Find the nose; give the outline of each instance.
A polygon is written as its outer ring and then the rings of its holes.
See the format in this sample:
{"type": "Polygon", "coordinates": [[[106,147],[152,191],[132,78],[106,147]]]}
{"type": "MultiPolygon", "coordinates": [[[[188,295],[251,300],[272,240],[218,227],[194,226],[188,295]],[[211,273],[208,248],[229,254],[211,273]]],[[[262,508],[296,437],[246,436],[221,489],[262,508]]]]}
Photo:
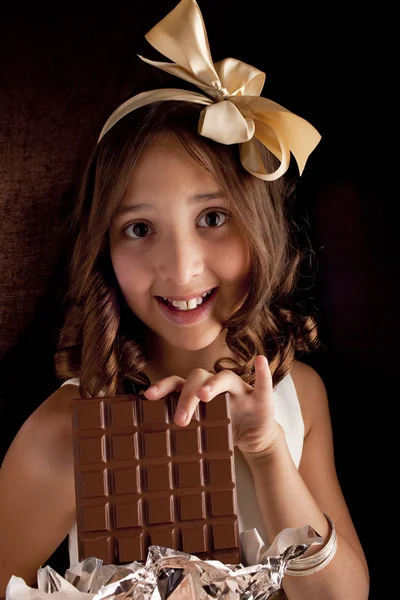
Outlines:
{"type": "Polygon", "coordinates": [[[175,232],[167,237],[162,244],[159,245],[158,250],[157,268],[158,274],[163,281],[169,281],[177,285],[183,286],[204,272],[204,250],[201,240],[195,235],[186,235],[180,232],[175,232]]]}

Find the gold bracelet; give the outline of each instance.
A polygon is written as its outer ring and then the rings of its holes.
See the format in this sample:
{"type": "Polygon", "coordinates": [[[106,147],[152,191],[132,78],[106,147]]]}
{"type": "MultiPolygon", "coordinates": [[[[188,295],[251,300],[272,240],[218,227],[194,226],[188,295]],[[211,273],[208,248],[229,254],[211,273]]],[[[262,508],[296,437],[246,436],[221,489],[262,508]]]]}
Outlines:
{"type": "Polygon", "coordinates": [[[320,551],[313,555],[305,558],[299,557],[288,561],[288,567],[285,571],[285,574],[293,576],[307,576],[315,573],[326,567],[333,558],[336,552],[338,543],[337,540],[337,536],[333,521],[325,512],[324,514],[330,525],[330,536],[325,546],[320,551]]]}

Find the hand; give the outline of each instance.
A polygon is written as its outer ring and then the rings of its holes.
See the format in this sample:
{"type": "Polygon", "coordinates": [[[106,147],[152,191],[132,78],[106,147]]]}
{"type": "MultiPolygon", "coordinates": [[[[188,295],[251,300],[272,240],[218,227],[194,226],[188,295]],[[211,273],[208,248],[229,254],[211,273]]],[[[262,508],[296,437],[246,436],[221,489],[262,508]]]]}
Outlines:
{"type": "Polygon", "coordinates": [[[279,426],[275,420],[274,409],[272,377],[267,360],[264,356],[260,355],[255,358],[255,384],[253,388],[232,371],[226,369],[214,375],[201,368],[195,369],[190,373],[186,380],[177,376],[166,377],[158,381],[144,392],[145,397],[150,400],[157,400],[172,392],[181,391],[173,421],[178,425],[184,426],[189,423],[199,401],[208,402],[221,393],[228,393],[230,398],[233,434],[234,444],[244,453],[261,453],[266,455],[271,452],[277,439],[279,426]]]}

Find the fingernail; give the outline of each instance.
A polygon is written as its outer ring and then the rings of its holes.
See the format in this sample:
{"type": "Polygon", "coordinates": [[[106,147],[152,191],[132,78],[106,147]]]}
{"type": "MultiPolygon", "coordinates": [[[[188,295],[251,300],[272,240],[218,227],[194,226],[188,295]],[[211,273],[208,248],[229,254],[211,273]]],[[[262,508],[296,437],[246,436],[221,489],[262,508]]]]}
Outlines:
{"type": "Polygon", "coordinates": [[[158,386],[154,385],[153,385],[148,388],[147,387],[147,391],[154,392],[158,392],[159,390],[158,386]]]}
{"type": "Polygon", "coordinates": [[[175,414],[175,418],[180,421],[186,421],[187,417],[187,413],[185,410],[181,409],[177,409],[176,413],[175,414]]]}
{"type": "MultiPolygon", "coordinates": [[[[208,393],[211,392],[211,386],[209,385],[208,385],[201,387],[198,391],[200,394],[202,390],[208,393]]],[[[200,398],[198,394],[196,391],[196,395],[199,400],[201,400],[201,396],[200,398]]]]}

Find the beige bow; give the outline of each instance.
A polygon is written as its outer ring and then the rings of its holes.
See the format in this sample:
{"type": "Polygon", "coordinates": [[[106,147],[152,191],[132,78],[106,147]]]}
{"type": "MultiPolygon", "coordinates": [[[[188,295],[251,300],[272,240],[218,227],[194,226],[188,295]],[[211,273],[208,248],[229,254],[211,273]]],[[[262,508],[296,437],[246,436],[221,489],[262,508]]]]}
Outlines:
{"type": "Polygon", "coordinates": [[[161,100],[179,100],[206,105],[200,115],[198,133],[222,144],[240,144],[240,157],[244,168],[255,176],[264,180],[275,180],[284,174],[289,166],[291,152],[296,160],[301,175],[307,159],[322,137],[310,123],[269,99],[260,96],[265,80],[265,74],[252,66],[230,57],[213,64],[204,22],[196,0],[182,0],[179,4],[144,37],[156,50],[174,62],[170,63],[149,60],[141,56],[142,60],[195,85],[208,95],[173,88],[153,90],[141,93],[128,100],[114,111],[103,127],[99,139],[119,120],[130,112],[142,106],[161,100]],[[254,138],[258,140],[280,160],[280,167],[272,173],[267,174],[254,138]]]}

